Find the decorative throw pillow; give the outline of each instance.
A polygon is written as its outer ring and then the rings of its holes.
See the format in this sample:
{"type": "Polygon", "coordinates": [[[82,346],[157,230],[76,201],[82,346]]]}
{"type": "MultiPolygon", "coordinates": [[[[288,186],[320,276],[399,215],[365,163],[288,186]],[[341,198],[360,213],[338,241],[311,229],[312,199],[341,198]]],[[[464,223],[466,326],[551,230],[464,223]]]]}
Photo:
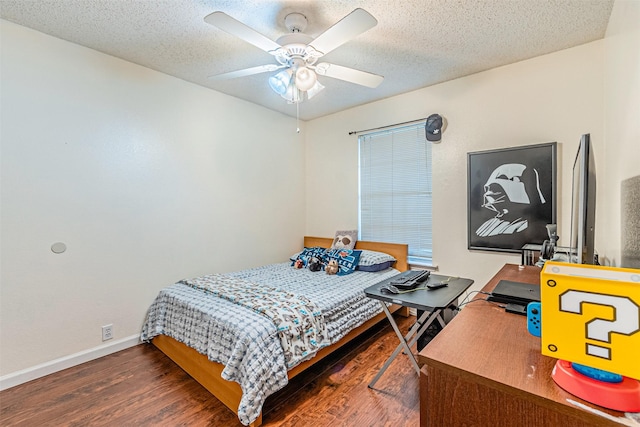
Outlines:
{"type": "Polygon", "coordinates": [[[297,259],[302,259],[304,262],[305,267],[309,258],[315,257],[321,260],[324,260],[324,255],[327,249],[322,247],[305,247],[302,251],[298,253],[291,256],[290,259],[292,262],[292,267],[297,259]]]}
{"type": "Polygon", "coordinates": [[[352,273],[356,268],[358,264],[361,253],[361,250],[341,249],[328,249],[325,254],[325,261],[336,260],[338,264],[338,271],[336,274],[339,276],[346,275],[352,273]]]}
{"type": "Polygon", "coordinates": [[[397,260],[394,257],[388,254],[380,252],[368,250],[362,250],[362,251],[357,268],[358,271],[374,272],[381,271],[393,266],[397,260]]]}
{"type": "Polygon", "coordinates": [[[346,231],[337,231],[332,244],[331,249],[354,249],[357,241],[358,234],[357,230],[350,230],[346,231]]]}

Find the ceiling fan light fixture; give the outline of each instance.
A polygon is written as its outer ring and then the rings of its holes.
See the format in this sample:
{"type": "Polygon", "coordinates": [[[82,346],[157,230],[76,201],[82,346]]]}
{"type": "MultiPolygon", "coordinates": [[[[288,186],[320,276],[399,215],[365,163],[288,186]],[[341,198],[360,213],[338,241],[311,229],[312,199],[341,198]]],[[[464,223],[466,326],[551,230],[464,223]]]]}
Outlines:
{"type": "Polygon", "coordinates": [[[287,91],[291,81],[292,77],[292,72],[289,68],[281,71],[274,75],[270,77],[268,81],[269,85],[273,91],[282,96],[284,96],[287,91]]]}
{"type": "Polygon", "coordinates": [[[284,94],[281,94],[281,97],[285,99],[288,103],[295,104],[299,103],[303,101],[303,94],[294,84],[290,84],[284,94]]]}
{"type": "Polygon", "coordinates": [[[307,67],[301,67],[296,70],[295,83],[296,87],[300,90],[305,92],[309,90],[314,86],[317,81],[317,77],[314,71],[307,67]]]}
{"type": "Polygon", "coordinates": [[[315,84],[307,91],[307,99],[311,99],[314,96],[320,92],[325,88],[320,82],[316,80],[315,84]]]}

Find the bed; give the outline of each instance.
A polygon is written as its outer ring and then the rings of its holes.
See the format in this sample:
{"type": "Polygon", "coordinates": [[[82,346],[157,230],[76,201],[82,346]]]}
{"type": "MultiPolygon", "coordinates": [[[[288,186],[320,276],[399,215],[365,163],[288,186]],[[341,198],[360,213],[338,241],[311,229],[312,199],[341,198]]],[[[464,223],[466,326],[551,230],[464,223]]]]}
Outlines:
{"type": "MultiPolygon", "coordinates": [[[[142,340],[152,343],[236,414],[243,424],[256,427],[262,424],[262,405],[268,396],[285,386],[289,380],[373,326],[385,318],[378,302],[364,297],[363,289],[407,269],[407,245],[375,242],[358,241],[354,249],[370,254],[388,254],[396,260],[392,267],[377,271],[358,271],[342,276],[331,276],[324,273],[292,268],[290,261],[222,275],[209,275],[179,282],[162,290],[150,308],[142,332],[142,340]],[[303,343],[283,338],[284,322],[289,316],[275,320],[266,317],[263,311],[281,303],[276,298],[282,288],[289,297],[300,298],[288,305],[303,307],[298,311],[306,313],[304,330],[317,331],[303,343]],[[250,309],[237,300],[243,298],[266,307],[250,309]],[[259,286],[245,294],[237,287],[246,284],[259,286]],[[323,323],[313,323],[314,328],[305,326],[316,319],[322,319],[323,323]]],[[[329,248],[334,239],[305,236],[304,248],[329,248]]],[[[401,308],[392,306],[392,312],[401,308]]]]}

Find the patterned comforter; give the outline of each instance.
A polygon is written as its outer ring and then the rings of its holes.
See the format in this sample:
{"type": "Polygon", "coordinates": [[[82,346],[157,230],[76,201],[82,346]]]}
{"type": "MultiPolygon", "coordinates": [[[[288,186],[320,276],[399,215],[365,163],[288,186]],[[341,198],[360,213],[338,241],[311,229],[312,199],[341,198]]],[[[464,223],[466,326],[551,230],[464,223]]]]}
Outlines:
{"type": "Polygon", "coordinates": [[[185,280],[179,282],[200,290],[204,292],[230,301],[261,314],[271,320],[277,328],[279,339],[284,351],[285,359],[288,368],[292,368],[304,360],[315,355],[320,348],[330,345],[326,331],[326,325],[321,310],[307,297],[262,284],[257,284],[241,279],[220,274],[212,274],[197,278],[185,280]]]}
{"type": "MultiPolygon", "coordinates": [[[[238,410],[238,415],[241,422],[246,425],[254,421],[261,413],[264,402],[267,397],[287,384],[287,370],[304,360],[311,358],[314,354],[298,359],[289,368],[276,326],[269,318],[243,306],[184,283],[177,283],[162,290],[149,309],[141,336],[142,340],[147,341],[160,334],[169,336],[193,348],[211,360],[225,365],[222,378],[240,383],[243,394],[238,410]]],[[[261,284],[307,298],[319,308],[325,321],[327,339],[332,344],[338,341],[350,331],[381,311],[379,303],[365,296],[362,290],[399,272],[393,268],[374,273],[357,271],[346,276],[327,275],[323,272],[312,272],[306,269],[299,270],[291,268],[290,263],[280,263],[227,274],[227,277],[256,284],[261,284]]]]}

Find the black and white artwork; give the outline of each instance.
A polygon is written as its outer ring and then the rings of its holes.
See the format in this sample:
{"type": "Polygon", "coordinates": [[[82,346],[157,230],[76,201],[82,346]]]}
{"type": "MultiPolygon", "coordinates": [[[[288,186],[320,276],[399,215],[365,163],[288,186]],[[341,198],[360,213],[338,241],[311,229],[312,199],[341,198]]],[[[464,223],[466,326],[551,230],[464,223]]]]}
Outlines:
{"type": "Polygon", "coordinates": [[[468,153],[468,248],[473,249],[509,252],[519,252],[526,243],[541,244],[548,239],[546,224],[556,224],[556,142],[478,152],[468,153]]]}

